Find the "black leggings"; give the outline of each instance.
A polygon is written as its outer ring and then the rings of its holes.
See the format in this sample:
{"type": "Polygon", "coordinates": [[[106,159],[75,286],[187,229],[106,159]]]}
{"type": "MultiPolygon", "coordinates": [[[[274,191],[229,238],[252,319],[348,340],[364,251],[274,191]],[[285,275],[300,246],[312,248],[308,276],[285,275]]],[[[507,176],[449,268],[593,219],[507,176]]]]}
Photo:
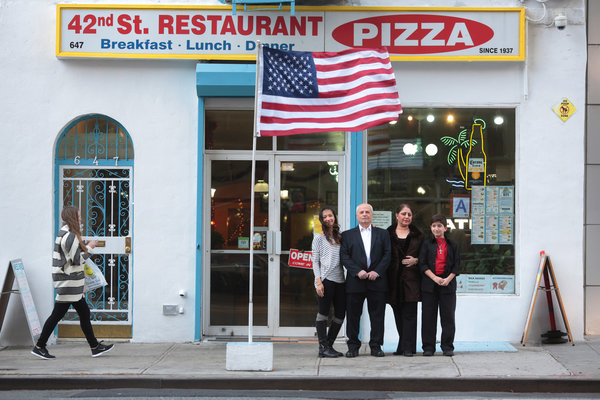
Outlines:
{"type": "Polygon", "coordinates": [[[334,307],[334,317],[342,321],[344,320],[346,309],[346,304],[345,283],[338,283],[324,279],[322,282],[324,286],[324,297],[318,297],[318,313],[328,317],[332,302],[334,307]]]}
{"type": "Polygon", "coordinates": [[[90,312],[84,295],[79,301],[71,303],[61,303],[55,302],[53,311],[44,324],[43,328],[37,343],[37,346],[41,348],[45,347],[50,336],[50,335],[57,325],[67,312],[71,304],[79,316],[81,328],[91,348],[94,348],[99,344],[94,334],[90,319],[90,312]]]}

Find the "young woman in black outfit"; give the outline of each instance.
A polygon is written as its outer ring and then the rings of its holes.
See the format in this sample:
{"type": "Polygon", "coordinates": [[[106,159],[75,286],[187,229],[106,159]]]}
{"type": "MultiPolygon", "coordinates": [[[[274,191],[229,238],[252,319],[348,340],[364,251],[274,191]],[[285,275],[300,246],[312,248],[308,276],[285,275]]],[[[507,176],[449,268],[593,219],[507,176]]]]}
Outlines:
{"type": "Polygon", "coordinates": [[[335,350],[333,346],[343,322],[346,310],[345,278],[340,261],[340,249],[341,235],[337,217],[333,209],[325,207],[320,211],[319,217],[322,227],[322,234],[315,233],[312,245],[313,272],[315,277],[315,289],[318,297],[318,312],[316,318],[316,326],[319,343],[319,357],[335,358],[344,354],[335,350]],[[334,315],[328,330],[327,325],[330,309],[333,304],[334,315]]]}

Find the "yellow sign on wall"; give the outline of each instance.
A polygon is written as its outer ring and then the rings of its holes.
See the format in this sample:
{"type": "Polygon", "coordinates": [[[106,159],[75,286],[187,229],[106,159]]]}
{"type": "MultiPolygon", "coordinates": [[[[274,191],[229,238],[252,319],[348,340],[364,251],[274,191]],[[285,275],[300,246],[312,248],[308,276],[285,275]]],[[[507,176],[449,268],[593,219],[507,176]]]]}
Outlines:
{"type": "Polygon", "coordinates": [[[564,122],[570,118],[576,110],[576,109],[572,103],[566,98],[564,98],[561,102],[561,103],[554,107],[553,110],[562,121],[564,122]]]}

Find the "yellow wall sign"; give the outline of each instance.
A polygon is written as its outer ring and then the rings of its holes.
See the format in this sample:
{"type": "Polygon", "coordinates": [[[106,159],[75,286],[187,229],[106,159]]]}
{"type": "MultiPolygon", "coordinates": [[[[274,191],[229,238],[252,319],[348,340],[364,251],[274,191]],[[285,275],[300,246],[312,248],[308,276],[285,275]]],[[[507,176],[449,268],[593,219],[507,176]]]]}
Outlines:
{"type": "Polygon", "coordinates": [[[554,107],[553,106],[553,110],[562,121],[564,122],[571,117],[576,110],[575,106],[566,98],[565,98],[561,101],[562,102],[554,107]]]}

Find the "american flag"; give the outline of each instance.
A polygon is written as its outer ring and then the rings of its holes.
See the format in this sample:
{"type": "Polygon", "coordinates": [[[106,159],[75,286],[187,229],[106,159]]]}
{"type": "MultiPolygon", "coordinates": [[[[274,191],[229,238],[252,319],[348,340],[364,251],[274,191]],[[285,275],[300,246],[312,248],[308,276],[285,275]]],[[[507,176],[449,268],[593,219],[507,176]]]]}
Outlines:
{"type": "Polygon", "coordinates": [[[258,57],[257,108],[257,134],[261,136],[277,136],[330,131],[359,131],[397,119],[402,110],[397,91],[395,77],[386,49],[352,49],[339,52],[311,52],[283,51],[261,46],[258,57]]]}

